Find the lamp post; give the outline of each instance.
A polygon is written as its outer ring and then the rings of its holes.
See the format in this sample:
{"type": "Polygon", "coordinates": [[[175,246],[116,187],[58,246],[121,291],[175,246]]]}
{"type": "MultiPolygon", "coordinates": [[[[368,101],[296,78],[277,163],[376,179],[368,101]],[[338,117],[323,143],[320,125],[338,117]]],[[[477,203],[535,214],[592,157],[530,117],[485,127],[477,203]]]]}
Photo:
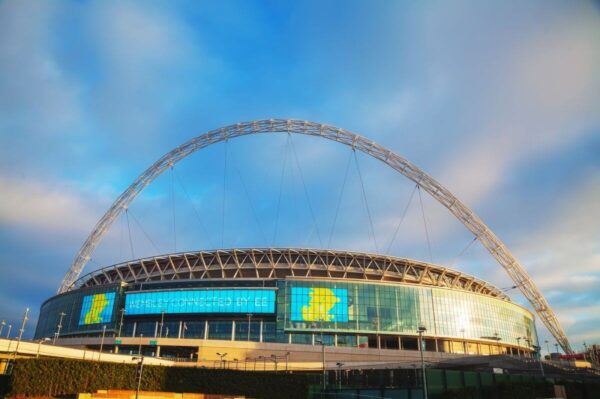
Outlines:
{"type": "Polygon", "coordinates": [[[499,335],[498,332],[494,332],[494,339],[496,342],[496,348],[499,356],[501,354],[500,351],[499,341],[502,339],[499,335]]]}
{"type": "Polygon", "coordinates": [[[224,361],[225,363],[224,359],[227,355],[227,353],[218,353],[220,352],[216,353],[216,355],[220,357],[220,364],[222,364],[222,368],[226,368],[223,366],[225,365],[224,361]]]}
{"type": "Polygon", "coordinates": [[[520,341],[522,338],[523,337],[518,337],[516,338],[518,345],[518,356],[520,359],[521,355],[520,348],[521,348],[520,341]]]}
{"type": "Polygon", "coordinates": [[[161,319],[160,324],[159,337],[162,337],[162,334],[164,322],[165,311],[163,309],[161,312],[161,319]]]}
{"type": "Polygon", "coordinates": [[[426,327],[424,326],[419,326],[417,332],[419,335],[419,348],[421,356],[422,378],[423,376],[423,385],[424,399],[428,399],[427,384],[426,374],[425,367],[423,351],[423,342],[422,337],[424,333],[425,331],[426,333],[426,327]]]}
{"type": "Polygon", "coordinates": [[[539,346],[533,346],[533,348],[538,354],[538,360],[542,377],[545,378],[545,374],[541,358],[541,347],[539,346]]]}
{"type": "Polygon", "coordinates": [[[6,321],[4,320],[3,319],[0,323],[0,336],[1,336],[3,329],[6,324],[6,321]]]}
{"type": "Polygon", "coordinates": [[[288,371],[288,364],[290,353],[291,352],[286,352],[285,357],[285,370],[287,374],[288,371]]]}
{"type": "Polygon", "coordinates": [[[556,343],[554,344],[556,349],[556,353],[560,355],[559,347],[558,343],[556,343]]]}
{"type": "Polygon", "coordinates": [[[238,363],[240,361],[236,358],[233,359],[233,360],[235,363],[235,368],[237,371],[238,367],[238,363]]]}
{"type": "Polygon", "coordinates": [[[549,346],[549,342],[550,341],[546,340],[544,341],[547,347],[547,350],[549,358],[551,358],[551,356],[549,346]]]}
{"type": "Polygon", "coordinates": [[[18,353],[18,351],[22,337],[22,336],[24,332],[26,323],[28,319],[29,308],[26,308],[22,321],[21,327],[19,330],[19,334],[15,351],[15,356],[14,354],[15,360],[16,360],[18,353]]]}
{"type": "Polygon", "coordinates": [[[12,324],[9,324],[8,326],[6,338],[10,338],[11,328],[12,330],[12,324]]]}
{"type": "Polygon", "coordinates": [[[57,339],[59,338],[62,327],[62,322],[65,315],[66,317],[66,313],[62,312],[58,315],[60,315],[59,322],[57,326],[57,330],[54,336],[53,342],[53,346],[55,344],[57,339]]]}
{"type": "Polygon", "coordinates": [[[250,341],[251,333],[251,320],[253,315],[250,313],[247,314],[248,320],[248,326],[247,341],[250,341]]]}
{"type": "Polygon", "coordinates": [[[41,345],[43,342],[47,342],[51,339],[46,337],[38,341],[38,345],[36,354],[36,358],[39,358],[41,345]]]}
{"type": "Polygon", "coordinates": [[[121,337],[122,330],[124,318],[125,308],[121,308],[120,311],[121,315],[120,317],[120,321],[118,333],[118,336],[121,337]]]}
{"type": "Polygon", "coordinates": [[[144,356],[142,354],[142,344],[143,334],[140,334],[139,339],[140,337],[139,342],[139,346],[138,353],[140,356],[144,356]]]}
{"type": "Polygon", "coordinates": [[[135,398],[138,399],[141,386],[142,375],[143,371],[143,363],[144,357],[142,356],[138,356],[140,357],[133,357],[133,360],[139,360],[138,365],[136,369],[137,376],[137,380],[136,393],[135,398]]]}
{"type": "Polygon", "coordinates": [[[338,368],[337,378],[338,382],[338,389],[341,390],[341,368],[344,364],[340,362],[337,362],[336,365],[338,368]]]}
{"type": "Polygon", "coordinates": [[[321,344],[322,348],[322,365],[323,377],[323,381],[322,385],[324,390],[326,389],[326,367],[325,348],[325,343],[324,341],[323,334],[321,331],[321,338],[320,340],[316,340],[316,342],[321,344]]]}
{"type": "Polygon", "coordinates": [[[98,361],[102,360],[101,359],[101,356],[103,349],[104,342],[106,330],[107,326],[105,325],[104,324],[102,331],[102,336],[101,341],[99,354],[98,361]]]}
{"type": "Polygon", "coordinates": [[[278,363],[277,356],[274,354],[271,355],[271,359],[274,363],[275,367],[275,373],[277,373],[278,369],[278,363]]]}

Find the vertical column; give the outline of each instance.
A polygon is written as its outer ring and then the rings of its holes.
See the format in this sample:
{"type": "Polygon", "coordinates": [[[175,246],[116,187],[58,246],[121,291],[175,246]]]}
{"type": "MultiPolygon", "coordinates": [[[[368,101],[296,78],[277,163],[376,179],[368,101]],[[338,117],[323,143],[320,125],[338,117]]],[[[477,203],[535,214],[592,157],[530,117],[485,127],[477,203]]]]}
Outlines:
{"type": "Polygon", "coordinates": [[[259,342],[263,342],[263,325],[264,321],[262,320],[261,319],[260,325],[259,342]]]}
{"type": "Polygon", "coordinates": [[[208,339],[208,320],[205,320],[204,337],[203,339],[206,340],[208,339]]]}
{"type": "Polygon", "coordinates": [[[231,337],[231,341],[235,341],[235,332],[236,324],[235,320],[232,320],[232,328],[231,337]]]}
{"type": "Polygon", "coordinates": [[[183,325],[183,321],[181,320],[180,319],[178,333],[178,337],[176,338],[181,339],[183,325]]]}

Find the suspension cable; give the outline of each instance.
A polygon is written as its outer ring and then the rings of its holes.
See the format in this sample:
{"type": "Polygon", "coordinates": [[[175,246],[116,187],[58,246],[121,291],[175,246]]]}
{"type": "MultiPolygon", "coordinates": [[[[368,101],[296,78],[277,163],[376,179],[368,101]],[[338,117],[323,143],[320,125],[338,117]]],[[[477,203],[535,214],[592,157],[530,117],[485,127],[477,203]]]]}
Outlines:
{"type": "Polygon", "coordinates": [[[477,241],[477,237],[474,237],[473,239],[469,241],[469,242],[454,259],[451,264],[453,266],[457,263],[460,258],[467,252],[472,245],[473,243],[477,241]]]}
{"type": "Polygon", "coordinates": [[[341,188],[336,208],[333,222],[328,241],[327,247],[329,248],[331,247],[331,243],[334,233],[337,221],[338,215],[341,205],[349,171],[352,158],[352,152],[350,152],[348,158],[346,165],[343,181],[341,188]]]}
{"type": "Polygon", "coordinates": [[[312,218],[319,243],[319,244],[322,249],[323,244],[315,215],[310,199],[302,170],[299,162],[297,153],[294,144],[290,134],[290,141],[293,155],[296,162],[296,166],[298,170],[300,178],[308,205],[310,212],[312,218]]]}
{"type": "Polygon", "coordinates": [[[362,175],[355,150],[353,148],[355,163],[359,178],[361,185],[363,201],[366,209],[369,221],[370,230],[374,244],[376,253],[380,252],[379,251],[372,219],[370,209],[368,203],[366,192],[363,180],[362,175]]]}
{"type": "Polygon", "coordinates": [[[401,225],[407,214],[409,208],[412,202],[412,200],[416,191],[418,187],[416,184],[412,191],[398,223],[394,232],[391,240],[385,252],[388,255],[390,251],[399,231],[401,225]]]}
{"type": "Polygon", "coordinates": [[[209,244],[210,248],[216,248],[209,235],[205,225],[204,224],[198,210],[194,204],[194,202],[191,197],[184,185],[181,177],[173,170],[173,172],[183,192],[190,202],[197,218],[204,235],[209,244]]]}
{"type": "Polygon", "coordinates": [[[174,174],[174,169],[172,164],[170,168],[171,182],[171,201],[172,209],[173,227],[174,249],[176,253],[177,251],[177,243],[176,222],[175,201],[175,195],[174,174]]]}
{"type": "Polygon", "coordinates": [[[239,170],[239,165],[235,164],[234,166],[241,182],[243,190],[250,206],[253,217],[256,223],[260,234],[264,242],[268,245],[268,240],[265,234],[259,219],[251,198],[246,184],[244,180],[240,168],[239,170]]]}
{"type": "Polygon", "coordinates": [[[123,258],[123,249],[124,237],[125,219],[122,214],[121,216],[120,214],[120,224],[119,243],[119,260],[120,262],[123,258]]]}
{"type": "Polygon", "coordinates": [[[129,237],[129,241],[132,259],[135,259],[134,251],[133,246],[132,236],[131,231],[129,219],[129,212],[128,208],[125,208],[125,212],[129,237]]]}
{"type": "Polygon", "coordinates": [[[422,199],[420,186],[417,185],[417,187],[421,210],[425,233],[427,241],[430,262],[433,263],[432,253],[431,246],[428,229],[425,215],[423,203],[422,199]]]}
{"type": "Polygon", "coordinates": [[[284,152],[284,157],[283,162],[280,179],[279,191],[276,212],[275,226],[271,246],[275,246],[276,239],[277,237],[279,220],[281,204],[283,190],[283,186],[288,155],[290,139],[291,135],[289,133],[286,138],[286,142],[284,152]]]}
{"type": "Polygon", "coordinates": [[[225,212],[226,204],[227,174],[227,168],[228,146],[228,140],[224,140],[224,159],[223,182],[223,191],[222,202],[221,235],[221,248],[224,248],[225,226],[225,212]]]}
{"type": "Polygon", "coordinates": [[[135,214],[131,213],[130,214],[133,220],[138,227],[142,232],[144,235],[152,245],[157,252],[158,253],[160,253],[160,251],[154,242],[138,220],[134,215],[135,214]]]}

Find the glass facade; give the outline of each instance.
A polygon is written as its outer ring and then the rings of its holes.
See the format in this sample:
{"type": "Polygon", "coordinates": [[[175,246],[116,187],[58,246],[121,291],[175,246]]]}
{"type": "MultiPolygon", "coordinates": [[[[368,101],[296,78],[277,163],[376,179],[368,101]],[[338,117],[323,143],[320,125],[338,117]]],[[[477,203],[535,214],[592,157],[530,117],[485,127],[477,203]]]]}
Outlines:
{"type": "Polygon", "coordinates": [[[499,353],[503,345],[528,346],[538,345],[533,315],[522,307],[500,299],[469,292],[426,286],[391,284],[361,281],[279,279],[275,282],[258,280],[226,281],[193,281],[167,283],[135,285],[124,288],[115,285],[73,291],[51,298],[42,305],[35,338],[54,337],[62,314],[61,336],[100,335],[104,324],[111,335],[200,339],[210,339],[284,343],[336,345],[346,347],[378,347],[390,349],[412,349],[417,347],[416,332],[420,324],[427,328],[425,336],[436,340],[425,343],[434,350],[463,353],[499,353]],[[211,302],[212,310],[199,312],[200,292],[204,292],[204,301],[211,302]],[[484,342],[474,346],[473,341],[484,342]]]}
{"type": "Polygon", "coordinates": [[[425,335],[461,339],[498,341],[505,344],[519,345],[518,339],[528,338],[532,345],[537,345],[537,336],[532,315],[526,310],[512,303],[491,297],[462,291],[422,286],[411,286],[394,284],[352,283],[333,281],[305,281],[285,280],[280,282],[278,305],[278,320],[283,320],[283,330],[300,332],[319,331],[328,331],[342,333],[353,333],[414,335],[420,325],[427,327],[425,335]]]}

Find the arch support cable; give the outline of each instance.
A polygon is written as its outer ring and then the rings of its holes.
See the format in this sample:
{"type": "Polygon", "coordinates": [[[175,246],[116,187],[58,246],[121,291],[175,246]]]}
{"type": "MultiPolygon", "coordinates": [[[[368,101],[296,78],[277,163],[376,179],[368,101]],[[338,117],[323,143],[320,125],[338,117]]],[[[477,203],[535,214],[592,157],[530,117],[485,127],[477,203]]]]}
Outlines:
{"type": "Polygon", "coordinates": [[[481,219],[448,190],[430,176],[409,161],[372,141],[348,131],[333,126],[298,120],[269,119],[240,123],[220,128],[194,138],[167,153],[152,165],[123,192],[99,221],[80,249],[62,282],[58,293],[68,291],[81,273],[91,254],[115,220],[127,205],[149,184],[169,167],[194,152],[213,144],[229,139],[253,134],[286,132],[320,137],[350,146],[383,162],[417,184],[451,212],[482,244],[511,278],[528,300],[550,332],[556,339],[566,353],[573,353],[570,344],[555,314],[541,292],[518,261],[492,231],[485,225],[481,219]]]}

